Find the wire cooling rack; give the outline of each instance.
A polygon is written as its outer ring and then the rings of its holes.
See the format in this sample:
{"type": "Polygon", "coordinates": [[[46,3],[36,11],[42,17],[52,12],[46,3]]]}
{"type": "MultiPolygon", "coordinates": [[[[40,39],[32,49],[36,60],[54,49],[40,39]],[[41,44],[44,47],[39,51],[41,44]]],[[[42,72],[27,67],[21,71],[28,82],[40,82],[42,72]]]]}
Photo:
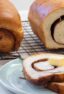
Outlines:
{"type": "Polygon", "coordinates": [[[19,55],[20,53],[21,56],[22,60],[23,59],[27,56],[41,52],[49,52],[56,53],[60,53],[64,54],[64,49],[60,50],[50,50],[46,49],[42,43],[40,41],[37,36],[33,33],[28,21],[23,21],[22,24],[23,24],[24,34],[24,38],[23,42],[22,42],[20,47],[18,51],[14,52],[12,52],[9,54],[4,54],[0,53],[0,60],[3,60],[14,59],[20,56],[19,55]],[[18,54],[18,53],[19,53],[19,54],[18,54]]]}

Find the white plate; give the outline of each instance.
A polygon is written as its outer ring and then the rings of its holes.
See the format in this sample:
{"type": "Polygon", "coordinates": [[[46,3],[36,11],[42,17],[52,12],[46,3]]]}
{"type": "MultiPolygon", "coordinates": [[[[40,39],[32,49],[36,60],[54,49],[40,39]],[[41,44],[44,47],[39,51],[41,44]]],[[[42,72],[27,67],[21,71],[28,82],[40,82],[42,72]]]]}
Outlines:
{"type": "Polygon", "coordinates": [[[4,86],[9,90],[15,93],[20,94],[55,94],[55,93],[49,90],[45,89],[44,88],[40,86],[41,87],[37,86],[36,86],[30,83],[26,80],[25,79],[21,79],[18,77],[23,77],[24,76],[22,70],[22,63],[21,65],[22,61],[20,59],[17,59],[13,60],[4,65],[0,70],[0,83],[4,86]]]}

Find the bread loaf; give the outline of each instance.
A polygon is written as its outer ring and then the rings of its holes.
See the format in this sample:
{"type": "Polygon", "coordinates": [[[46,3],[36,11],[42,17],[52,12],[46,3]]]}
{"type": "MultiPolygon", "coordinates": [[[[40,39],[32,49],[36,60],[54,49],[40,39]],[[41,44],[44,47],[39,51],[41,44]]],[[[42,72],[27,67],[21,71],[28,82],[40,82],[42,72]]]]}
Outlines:
{"type": "Polygon", "coordinates": [[[11,2],[10,0],[0,0],[0,52],[8,52],[18,50],[18,49],[23,38],[23,33],[21,21],[20,17],[18,12],[14,6],[11,2]]]}
{"type": "Polygon", "coordinates": [[[37,0],[31,5],[28,18],[31,26],[34,33],[38,36],[42,43],[44,43],[45,47],[49,49],[57,49],[64,48],[64,0],[37,0]]]}

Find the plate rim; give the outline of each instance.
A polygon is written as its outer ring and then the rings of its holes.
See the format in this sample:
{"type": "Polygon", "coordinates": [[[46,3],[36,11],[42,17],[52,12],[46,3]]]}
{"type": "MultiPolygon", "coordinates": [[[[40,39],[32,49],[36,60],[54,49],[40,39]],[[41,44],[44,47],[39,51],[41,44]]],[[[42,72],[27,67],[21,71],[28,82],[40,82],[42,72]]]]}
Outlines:
{"type": "MultiPolygon", "coordinates": [[[[0,84],[4,86],[7,90],[9,90],[15,93],[16,93],[16,92],[21,93],[18,89],[16,91],[16,88],[12,87],[7,84],[6,85],[0,77],[0,84]],[[14,91],[15,91],[15,92],[14,92],[14,91]]],[[[2,70],[2,69],[9,65],[13,62],[17,60],[22,60],[19,58],[15,58],[17,59],[14,59],[10,61],[3,65],[0,69],[1,72],[2,70]]],[[[22,92],[23,94],[27,94],[27,93],[22,90],[22,92]]]]}

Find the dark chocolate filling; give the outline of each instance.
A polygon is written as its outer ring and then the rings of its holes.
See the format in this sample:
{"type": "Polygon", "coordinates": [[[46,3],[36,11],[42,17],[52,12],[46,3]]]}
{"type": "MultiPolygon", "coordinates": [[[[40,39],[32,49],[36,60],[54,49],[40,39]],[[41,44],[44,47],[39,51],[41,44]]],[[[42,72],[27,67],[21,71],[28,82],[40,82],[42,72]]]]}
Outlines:
{"type": "Polygon", "coordinates": [[[31,67],[37,71],[42,71],[44,70],[37,69],[35,66],[35,64],[41,62],[41,61],[45,62],[49,60],[46,58],[45,59],[41,59],[34,62],[33,62],[31,66],[33,66],[31,67]]]}
{"type": "MultiPolygon", "coordinates": [[[[37,71],[44,71],[44,70],[39,69],[35,67],[35,63],[36,64],[42,61],[43,63],[49,60],[46,58],[42,59],[41,59],[33,62],[31,65],[32,68],[37,71]]],[[[56,66],[54,66],[54,69],[58,67],[56,66]]],[[[51,70],[53,69],[48,69],[51,70]]]]}
{"type": "Polygon", "coordinates": [[[63,15],[55,21],[54,22],[51,27],[51,34],[52,38],[56,43],[64,45],[63,43],[60,43],[55,40],[54,36],[54,32],[56,25],[60,23],[60,22],[64,20],[64,15],[63,15]]]}

